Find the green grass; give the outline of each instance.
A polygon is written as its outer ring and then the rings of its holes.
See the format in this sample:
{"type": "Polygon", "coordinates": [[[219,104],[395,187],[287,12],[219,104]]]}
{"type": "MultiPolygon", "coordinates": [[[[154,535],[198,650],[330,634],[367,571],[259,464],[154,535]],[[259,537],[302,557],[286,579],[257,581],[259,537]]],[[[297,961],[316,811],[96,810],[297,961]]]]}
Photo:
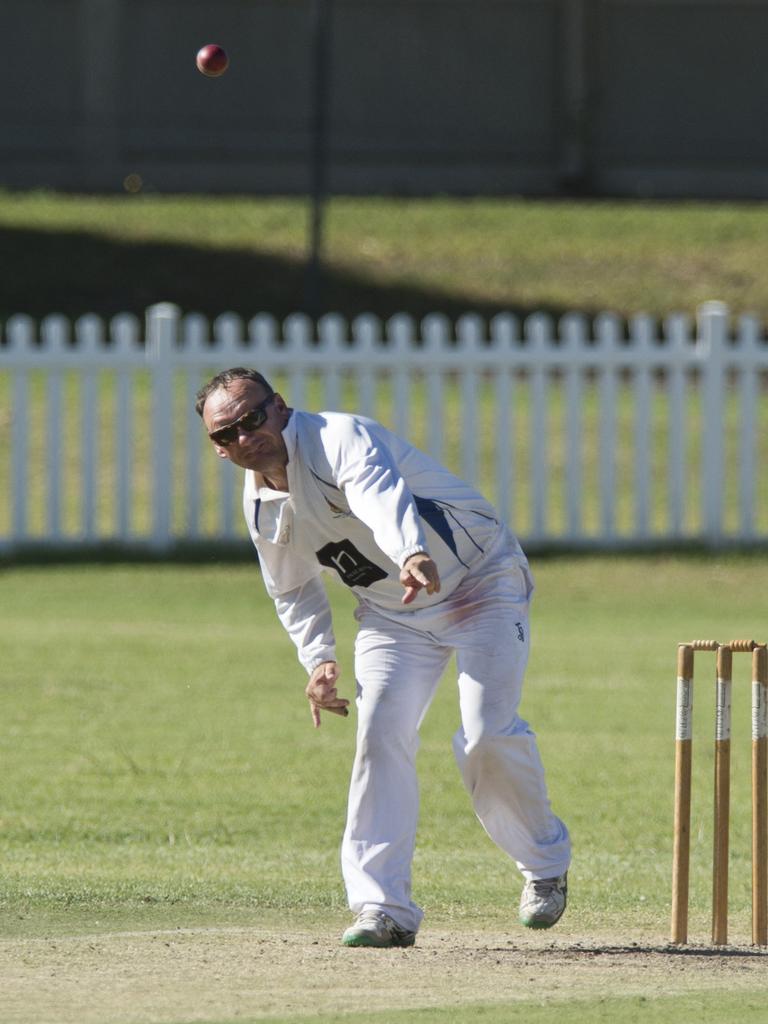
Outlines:
{"type": "MultiPolygon", "coordinates": [[[[302,693],[303,677],[252,567],[189,566],[6,569],[3,588],[13,596],[4,616],[0,752],[4,766],[0,855],[3,867],[4,930],[24,934],[40,921],[102,920],[111,928],[168,913],[171,920],[243,919],[252,911],[343,912],[336,860],[353,738],[352,721],[331,719],[313,732],[302,693]]],[[[667,558],[557,559],[536,564],[539,591],[534,614],[534,652],[523,709],[539,733],[555,806],[568,819],[575,842],[574,903],[569,925],[585,931],[636,926],[667,932],[675,643],[696,636],[763,636],[766,614],[759,601],[767,559],[667,558]]],[[[447,678],[424,727],[422,748],[423,816],[415,868],[415,891],[435,921],[473,923],[504,920],[508,911],[498,892],[515,890],[518,878],[477,826],[451,760],[450,735],[458,722],[454,686],[447,678]]],[[[735,933],[747,934],[749,817],[747,687],[738,683],[735,698],[732,900],[735,933]]],[[[694,927],[704,931],[709,884],[711,725],[707,692],[709,667],[702,664],[698,717],[692,902],[694,927]]],[[[333,587],[346,691],[353,689],[351,599],[333,587]]]]}
{"type": "MultiPolygon", "coordinates": [[[[765,1019],[765,992],[756,991],[748,994],[726,994],[705,992],[679,997],[655,997],[650,996],[618,997],[607,996],[599,999],[580,999],[535,1003],[527,1001],[509,1002],[502,1005],[464,1005],[458,1007],[367,1013],[365,1019],[373,1024],[463,1024],[469,1019],[485,1024],[506,1024],[510,1022],[524,1022],[528,1024],[583,1024],[594,1021],[615,1024],[728,1024],[758,1024],[765,1019]]],[[[261,1018],[261,1024],[316,1024],[318,1016],[301,1016],[261,1018]]],[[[322,1015],[322,1024],[350,1024],[357,1019],[348,1014],[322,1015]]]]}
{"type": "MultiPolygon", "coordinates": [[[[454,316],[473,309],[489,316],[500,310],[614,310],[626,315],[642,310],[661,316],[676,309],[692,313],[700,302],[713,298],[725,300],[736,310],[768,315],[768,286],[760,270],[768,254],[768,209],[757,203],[566,201],[507,199],[410,199],[337,197],[328,203],[326,219],[326,276],[320,311],[339,310],[349,316],[368,311],[384,316],[403,311],[419,316],[438,310],[454,316]]],[[[308,216],[307,202],[298,198],[266,198],[136,195],[110,197],[0,192],[0,253],[5,270],[0,288],[0,318],[21,311],[37,316],[58,310],[72,316],[91,311],[109,315],[126,309],[141,314],[150,303],[166,299],[213,316],[229,308],[247,316],[263,310],[282,316],[304,307],[304,273],[308,216]]]]}
{"type": "MultiPolygon", "coordinates": [[[[521,958],[519,1000],[503,1000],[503,990],[461,1002],[461,980],[472,977],[472,943],[461,960],[462,934],[508,934],[501,956],[520,955],[513,919],[520,877],[477,825],[451,759],[450,737],[457,724],[455,684],[449,671],[424,725],[419,762],[423,809],[414,868],[414,896],[427,910],[419,961],[336,962],[332,937],[349,920],[337,864],[355,722],[328,716],[315,732],[302,693],[305,679],[252,566],[219,564],[7,567],[0,659],[0,865],[0,960],[12,971],[15,1020],[30,1024],[58,962],[67,1013],[74,980],[100,964],[118,971],[120,953],[130,942],[132,978],[153,970],[153,948],[165,951],[160,975],[171,980],[202,955],[190,941],[171,955],[173,929],[254,928],[249,950],[257,949],[258,935],[320,934],[320,963],[339,974],[340,1003],[325,987],[310,1018],[306,998],[271,1024],[357,1022],[362,1012],[339,1013],[339,1007],[363,1006],[366,970],[383,992],[440,952],[439,934],[451,935],[457,987],[430,1009],[379,1011],[387,996],[375,997],[364,1018],[378,1024],[448,1024],[469,1019],[561,1024],[589,1021],[720,1024],[763,1020],[765,995],[743,977],[731,991],[725,962],[710,979],[700,952],[669,959],[682,987],[676,996],[642,975],[644,951],[663,958],[669,924],[675,667],[675,643],[701,636],[765,638],[764,585],[768,556],[740,557],[596,557],[535,560],[534,646],[523,709],[538,733],[555,809],[569,822],[574,842],[570,907],[556,934],[521,958]],[[548,947],[570,968],[567,980],[537,988],[536,971],[546,980],[548,947]],[[626,954],[600,985],[593,950],[626,954]],[[76,936],[87,957],[57,939],[76,936]]],[[[713,668],[711,655],[697,655],[690,940],[706,944],[710,901],[713,668]]],[[[749,664],[737,655],[734,700],[730,939],[739,945],[749,941],[749,664]]],[[[220,974],[211,975],[206,1021],[256,1020],[263,970],[252,977],[246,952],[219,1014],[214,1007],[220,974]]],[[[344,694],[353,691],[351,598],[332,586],[344,694]]],[[[151,1005],[155,984],[142,1005],[147,1020],[180,1020],[151,1005]]],[[[114,996],[115,1013],[125,1011],[123,989],[114,996]]]]}

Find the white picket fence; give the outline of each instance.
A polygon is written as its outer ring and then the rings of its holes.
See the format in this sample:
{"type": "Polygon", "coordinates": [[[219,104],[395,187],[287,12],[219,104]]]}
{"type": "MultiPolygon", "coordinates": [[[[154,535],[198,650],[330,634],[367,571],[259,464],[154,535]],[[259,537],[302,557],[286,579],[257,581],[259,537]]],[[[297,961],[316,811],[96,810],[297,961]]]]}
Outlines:
{"type": "Polygon", "coordinates": [[[768,380],[768,348],[759,320],[744,316],[734,324],[721,302],[702,305],[696,317],[673,315],[661,325],[642,315],[626,323],[615,315],[551,317],[499,315],[489,323],[468,314],[454,326],[437,314],[418,324],[403,314],[383,323],[370,315],[348,322],[328,315],[315,327],[305,316],[291,316],[282,324],[263,314],[247,323],[228,313],[212,322],[162,303],[148,310],[144,327],[135,317],[120,314],[108,323],[88,314],[74,324],[54,315],[37,324],[22,315],[9,319],[0,351],[0,412],[10,444],[0,463],[0,552],[11,555],[27,548],[96,547],[109,544],[164,553],[186,542],[247,542],[239,514],[240,472],[213,457],[192,403],[201,381],[226,366],[251,364],[279,383],[290,405],[372,413],[483,488],[528,547],[621,548],[697,542],[718,546],[768,541],[768,490],[761,489],[767,429],[763,398],[768,380]]]}

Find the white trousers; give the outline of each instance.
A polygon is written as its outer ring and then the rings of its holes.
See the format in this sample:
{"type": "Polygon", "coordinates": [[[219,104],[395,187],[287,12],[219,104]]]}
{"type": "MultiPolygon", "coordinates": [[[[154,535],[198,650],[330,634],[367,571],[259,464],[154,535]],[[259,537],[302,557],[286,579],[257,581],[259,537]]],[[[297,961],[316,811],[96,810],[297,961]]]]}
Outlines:
{"type": "Polygon", "coordinates": [[[451,655],[456,652],[461,724],[453,740],[454,753],[477,816],[493,841],[514,860],[526,879],[560,876],[570,865],[570,842],[567,828],[551,811],[543,769],[534,734],[517,713],[529,648],[528,613],[532,587],[529,576],[503,547],[467,576],[453,594],[436,606],[408,614],[384,613],[362,604],[355,613],[360,623],[355,650],[358,719],[357,744],[349,792],[348,815],[341,853],[343,875],[351,911],[382,908],[402,927],[416,931],[424,912],[411,900],[411,870],[419,808],[419,794],[415,763],[420,726],[451,655]]]}

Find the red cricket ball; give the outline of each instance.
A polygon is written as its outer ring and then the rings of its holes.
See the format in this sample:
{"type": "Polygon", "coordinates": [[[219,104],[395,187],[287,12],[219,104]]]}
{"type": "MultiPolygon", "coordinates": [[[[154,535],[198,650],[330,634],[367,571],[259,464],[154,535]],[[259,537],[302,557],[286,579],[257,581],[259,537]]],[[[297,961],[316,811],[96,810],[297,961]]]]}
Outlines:
{"type": "Polygon", "coordinates": [[[217,77],[223,74],[227,70],[229,61],[226,51],[220,45],[211,43],[203,46],[198,52],[196,58],[196,64],[199,71],[209,77],[217,77]]]}

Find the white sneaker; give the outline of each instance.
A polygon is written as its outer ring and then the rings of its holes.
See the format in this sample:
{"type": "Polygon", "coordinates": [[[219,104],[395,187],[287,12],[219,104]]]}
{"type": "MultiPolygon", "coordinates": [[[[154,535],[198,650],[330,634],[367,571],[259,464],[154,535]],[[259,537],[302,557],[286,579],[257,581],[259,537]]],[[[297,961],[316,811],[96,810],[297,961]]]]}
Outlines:
{"type": "Polygon", "coordinates": [[[559,877],[530,880],[526,882],[520,898],[519,919],[524,926],[536,929],[544,929],[552,927],[560,918],[565,910],[567,901],[567,872],[559,877]]]}
{"type": "Polygon", "coordinates": [[[342,944],[352,947],[379,947],[379,948],[412,946],[415,941],[415,932],[406,930],[400,926],[388,915],[381,910],[371,909],[360,913],[351,927],[346,930],[342,937],[342,944]]]}

